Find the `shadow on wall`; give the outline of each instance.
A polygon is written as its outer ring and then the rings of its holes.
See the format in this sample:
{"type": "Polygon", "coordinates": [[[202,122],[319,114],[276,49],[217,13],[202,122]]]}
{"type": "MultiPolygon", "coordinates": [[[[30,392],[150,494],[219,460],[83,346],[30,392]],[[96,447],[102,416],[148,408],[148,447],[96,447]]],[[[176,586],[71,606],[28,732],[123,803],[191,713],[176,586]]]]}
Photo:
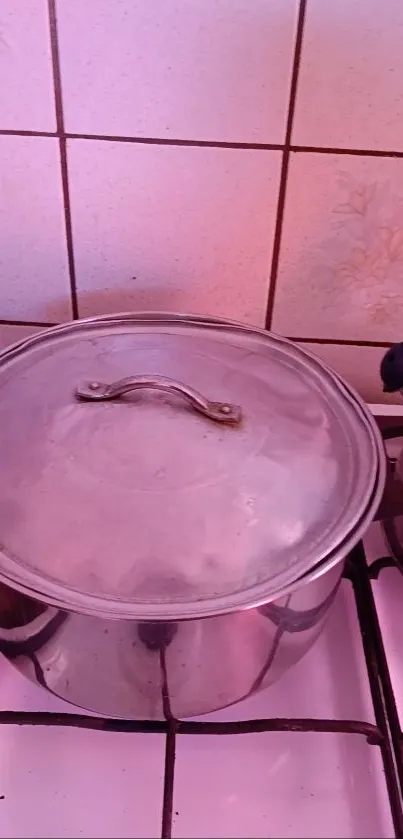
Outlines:
{"type": "MultiPolygon", "coordinates": [[[[106,314],[114,314],[122,312],[151,311],[186,312],[184,301],[185,297],[180,289],[170,288],[164,285],[150,287],[134,288],[129,290],[124,288],[111,290],[103,289],[81,292],[78,296],[79,317],[88,317],[106,314]]],[[[47,305],[45,320],[54,323],[60,322],[60,312],[65,310],[65,300],[59,297],[47,305]]],[[[212,314],[208,312],[195,312],[191,314],[212,314]]]]}

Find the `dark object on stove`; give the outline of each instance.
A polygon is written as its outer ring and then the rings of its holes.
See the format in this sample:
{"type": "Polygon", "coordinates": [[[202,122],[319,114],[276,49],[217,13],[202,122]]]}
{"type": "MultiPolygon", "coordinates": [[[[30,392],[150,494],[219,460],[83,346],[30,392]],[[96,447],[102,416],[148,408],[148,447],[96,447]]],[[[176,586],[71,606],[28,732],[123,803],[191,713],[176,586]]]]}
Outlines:
{"type": "Polygon", "coordinates": [[[396,343],[385,353],[380,366],[380,374],[382,379],[384,392],[389,393],[393,393],[403,389],[403,343],[396,343]]]}

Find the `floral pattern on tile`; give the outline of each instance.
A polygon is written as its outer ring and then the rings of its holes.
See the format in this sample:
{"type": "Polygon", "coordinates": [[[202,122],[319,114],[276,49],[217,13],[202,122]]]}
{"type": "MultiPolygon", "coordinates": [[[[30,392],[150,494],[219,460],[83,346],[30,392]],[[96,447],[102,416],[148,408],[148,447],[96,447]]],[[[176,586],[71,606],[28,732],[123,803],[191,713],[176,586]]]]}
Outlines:
{"type": "Polygon", "coordinates": [[[295,154],[292,159],[289,176],[278,280],[274,309],[273,328],[277,331],[300,337],[306,337],[377,341],[403,340],[403,160],[396,159],[310,154],[295,154]]]}
{"type": "Polygon", "coordinates": [[[345,185],[347,193],[346,201],[335,207],[334,211],[342,218],[349,242],[345,260],[340,262],[336,269],[336,281],[340,288],[344,287],[346,291],[359,287],[368,289],[365,304],[371,322],[387,328],[395,306],[399,304],[402,292],[403,244],[403,198],[396,195],[390,182],[368,184],[353,182],[347,176],[345,185]]]}

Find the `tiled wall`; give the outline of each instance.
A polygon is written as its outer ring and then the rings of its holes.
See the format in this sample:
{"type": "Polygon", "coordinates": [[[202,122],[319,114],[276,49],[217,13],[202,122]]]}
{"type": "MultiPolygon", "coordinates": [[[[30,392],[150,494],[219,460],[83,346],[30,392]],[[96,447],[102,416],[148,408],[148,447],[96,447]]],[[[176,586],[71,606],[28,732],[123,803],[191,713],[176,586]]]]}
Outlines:
{"type": "Polygon", "coordinates": [[[242,0],[1,0],[0,11],[0,343],[7,344],[39,326],[80,316],[132,309],[165,309],[217,314],[262,325],[306,343],[352,381],[369,401],[382,401],[377,365],[389,341],[403,340],[403,4],[398,0],[242,0]]]}

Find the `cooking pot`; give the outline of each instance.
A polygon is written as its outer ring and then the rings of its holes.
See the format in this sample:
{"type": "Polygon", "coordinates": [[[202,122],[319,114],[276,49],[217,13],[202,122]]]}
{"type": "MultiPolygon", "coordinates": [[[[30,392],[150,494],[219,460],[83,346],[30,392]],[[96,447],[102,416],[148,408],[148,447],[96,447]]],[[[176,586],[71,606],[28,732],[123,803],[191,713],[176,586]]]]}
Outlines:
{"type": "Polygon", "coordinates": [[[385,482],[385,453],[378,428],[361,398],[319,359],[289,341],[259,329],[229,321],[184,315],[142,313],[91,318],[49,329],[6,349],[0,356],[0,649],[20,671],[61,698],[95,712],[134,719],[194,716],[225,706],[264,688],[301,657],[320,633],[338,587],[346,555],[362,536],[378,508],[385,482]]]}

